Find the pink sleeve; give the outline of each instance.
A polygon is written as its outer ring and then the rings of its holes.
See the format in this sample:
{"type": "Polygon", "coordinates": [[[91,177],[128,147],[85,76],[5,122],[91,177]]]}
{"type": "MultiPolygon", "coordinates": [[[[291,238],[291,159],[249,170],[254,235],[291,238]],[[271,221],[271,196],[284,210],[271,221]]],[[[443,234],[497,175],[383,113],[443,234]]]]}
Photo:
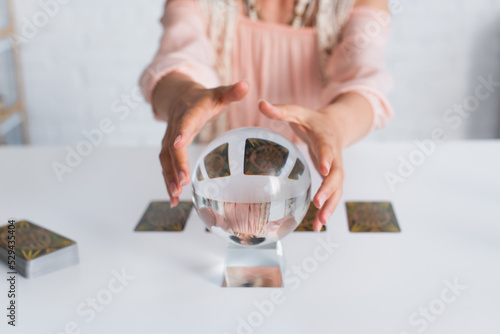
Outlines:
{"type": "Polygon", "coordinates": [[[382,127],[393,115],[392,108],[385,95],[392,87],[392,79],[385,69],[383,55],[390,29],[390,15],[384,11],[369,7],[355,7],[343,30],[340,43],[333,52],[328,62],[327,69],[330,81],[322,93],[322,105],[325,106],[329,104],[341,95],[350,92],[355,92],[366,98],[372,107],[374,114],[371,130],[382,127]]]}
{"type": "Polygon", "coordinates": [[[159,49],[153,61],[144,71],[140,80],[140,86],[147,101],[151,102],[154,89],[160,80],[171,72],[179,72],[188,76],[194,81],[208,88],[219,86],[219,80],[213,66],[215,55],[214,51],[207,36],[207,23],[196,0],[169,0],[166,5],[164,14],[161,20],[164,28],[164,33],[161,39],[159,49]]]}

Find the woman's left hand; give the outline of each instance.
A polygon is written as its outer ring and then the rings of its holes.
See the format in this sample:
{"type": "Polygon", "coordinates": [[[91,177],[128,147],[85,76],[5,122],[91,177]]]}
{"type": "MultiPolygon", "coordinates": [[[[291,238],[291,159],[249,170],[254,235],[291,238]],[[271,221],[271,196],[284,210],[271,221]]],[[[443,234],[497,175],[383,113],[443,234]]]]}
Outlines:
{"type": "Polygon", "coordinates": [[[342,158],[342,150],[344,146],[343,140],[342,127],[334,116],[334,111],[330,109],[316,111],[294,105],[273,105],[266,101],[262,100],[259,103],[259,108],[262,113],[269,118],[277,120],[289,122],[295,133],[307,144],[311,158],[317,170],[323,178],[323,182],[313,199],[315,206],[320,209],[316,218],[313,224],[313,228],[316,232],[321,230],[322,225],[326,225],[329,219],[339,202],[342,194],[344,176],[344,172],[342,158]]]}

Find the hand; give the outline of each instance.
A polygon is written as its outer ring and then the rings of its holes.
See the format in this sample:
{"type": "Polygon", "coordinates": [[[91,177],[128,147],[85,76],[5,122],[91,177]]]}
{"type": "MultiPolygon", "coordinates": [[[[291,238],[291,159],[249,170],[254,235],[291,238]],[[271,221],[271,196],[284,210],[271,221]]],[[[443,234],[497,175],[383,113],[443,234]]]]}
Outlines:
{"type": "Polygon", "coordinates": [[[320,231],[322,226],[327,224],[328,220],[341,199],[344,176],[344,172],[341,153],[343,146],[343,137],[341,131],[342,127],[338,123],[333,116],[335,111],[330,109],[316,111],[294,105],[273,105],[266,101],[262,100],[259,103],[259,109],[264,115],[272,119],[289,122],[295,133],[307,144],[311,158],[316,168],[323,178],[323,182],[313,199],[315,206],[320,209],[313,225],[314,231],[320,231]]]}
{"type": "MultiPolygon", "coordinates": [[[[198,133],[206,123],[220,115],[230,103],[241,100],[249,91],[249,82],[241,81],[233,85],[207,89],[202,86],[191,81],[184,80],[175,85],[178,93],[167,97],[160,95],[155,89],[154,103],[157,117],[166,120],[168,124],[166,132],[162,142],[162,148],[159,156],[168,193],[169,193],[171,206],[175,207],[179,202],[179,196],[182,191],[182,187],[188,184],[191,178],[188,157],[187,148],[192,142],[198,133]],[[185,88],[178,89],[179,85],[185,88]]],[[[168,92],[168,88],[162,91],[160,86],[160,93],[168,92]]],[[[167,83],[167,87],[172,87],[173,83],[167,83]]]]}

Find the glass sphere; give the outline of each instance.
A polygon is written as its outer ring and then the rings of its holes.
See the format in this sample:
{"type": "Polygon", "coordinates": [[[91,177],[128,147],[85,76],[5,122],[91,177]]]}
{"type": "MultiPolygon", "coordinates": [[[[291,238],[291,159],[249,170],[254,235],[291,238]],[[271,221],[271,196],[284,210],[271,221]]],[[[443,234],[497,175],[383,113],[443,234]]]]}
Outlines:
{"type": "Polygon", "coordinates": [[[197,162],[193,178],[193,202],[199,215],[209,230],[235,244],[247,246],[265,245],[279,240],[293,231],[304,217],[308,209],[310,200],[311,176],[306,160],[294,144],[282,136],[270,130],[259,128],[241,128],[227,132],[214,140],[205,148],[197,162]]]}

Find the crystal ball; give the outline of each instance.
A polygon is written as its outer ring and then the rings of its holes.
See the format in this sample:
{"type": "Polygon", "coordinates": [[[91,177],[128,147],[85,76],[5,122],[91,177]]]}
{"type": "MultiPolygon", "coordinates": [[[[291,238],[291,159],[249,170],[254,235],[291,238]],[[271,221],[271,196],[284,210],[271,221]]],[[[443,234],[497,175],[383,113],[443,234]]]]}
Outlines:
{"type": "Polygon", "coordinates": [[[276,242],[295,230],[304,217],[309,207],[311,188],[311,177],[308,165],[304,157],[295,145],[284,137],[270,130],[261,128],[239,128],[225,133],[208,144],[201,154],[196,164],[193,177],[193,202],[199,216],[210,231],[224,238],[229,242],[244,246],[260,246],[276,242]]]}

